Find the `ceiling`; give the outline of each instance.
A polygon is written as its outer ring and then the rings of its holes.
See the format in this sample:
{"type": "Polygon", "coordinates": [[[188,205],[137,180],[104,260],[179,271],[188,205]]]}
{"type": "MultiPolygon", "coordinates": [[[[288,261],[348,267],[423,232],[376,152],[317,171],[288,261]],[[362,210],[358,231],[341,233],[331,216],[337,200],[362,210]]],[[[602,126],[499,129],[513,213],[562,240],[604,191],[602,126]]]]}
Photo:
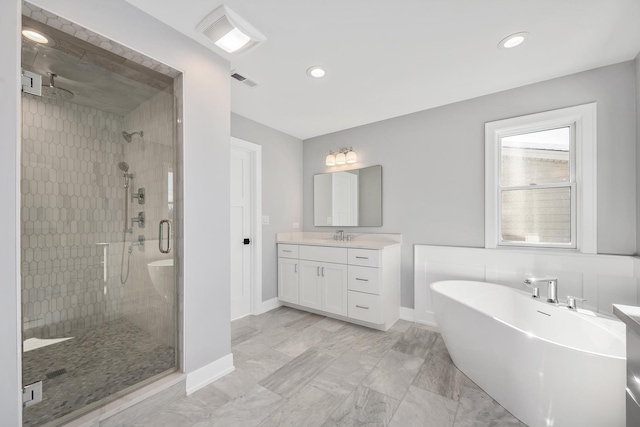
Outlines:
{"type": "MultiPolygon", "coordinates": [[[[224,0],[226,4],[266,36],[267,40],[255,49],[231,59],[233,69],[257,82],[259,86],[252,88],[233,80],[231,110],[236,113],[299,138],[304,139],[565,75],[633,59],[640,50],[640,0],[333,0],[224,0]],[[506,36],[521,31],[529,32],[529,37],[519,48],[498,50],[497,43],[506,36]],[[323,80],[310,79],[305,73],[307,67],[323,64],[329,73],[323,80]]],[[[127,0],[128,2],[219,53],[218,49],[194,28],[202,19],[223,2],[219,0],[127,0]]]]}
{"type": "Polygon", "coordinates": [[[74,96],[71,102],[122,116],[126,116],[160,91],[172,91],[173,78],[138,65],[122,57],[23,15],[22,19],[24,27],[37,30],[48,36],[52,41],[48,44],[39,44],[22,36],[22,68],[41,75],[43,85],[48,86],[50,82],[47,72],[56,73],[55,86],[71,91],[74,96]]]}

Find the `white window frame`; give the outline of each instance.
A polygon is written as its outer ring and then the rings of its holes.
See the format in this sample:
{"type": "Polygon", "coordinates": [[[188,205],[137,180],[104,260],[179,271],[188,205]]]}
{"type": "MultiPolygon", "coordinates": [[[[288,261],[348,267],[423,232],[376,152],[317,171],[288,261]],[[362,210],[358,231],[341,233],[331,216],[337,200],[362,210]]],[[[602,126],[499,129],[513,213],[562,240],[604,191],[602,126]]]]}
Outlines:
{"type": "Polygon", "coordinates": [[[597,253],[597,102],[582,105],[485,123],[485,248],[509,247],[538,248],[546,250],[563,249],[593,254],[597,253]],[[508,136],[571,126],[574,152],[575,182],[572,186],[572,229],[572,240],[575,236],[575,247],[567,248],[567,245],[541,244],[525,242],[501,242],[500,235],[501,204],[500,173],[501,138],[508,136]]]}

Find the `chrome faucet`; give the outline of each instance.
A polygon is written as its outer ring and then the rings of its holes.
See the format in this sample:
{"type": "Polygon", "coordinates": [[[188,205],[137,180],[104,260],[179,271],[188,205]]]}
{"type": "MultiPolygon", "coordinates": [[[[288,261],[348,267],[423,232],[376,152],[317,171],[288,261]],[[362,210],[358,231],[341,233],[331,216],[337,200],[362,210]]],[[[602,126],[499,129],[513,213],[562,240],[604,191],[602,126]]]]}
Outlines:
{"type": "MultiPolygon", "coordinates": [[[[551,277],[543,277],[541,278],[528,278],[524,280],[524,283],[528,285],[534,285],[537,283],[546,283],[548,287],[547,298],[546,302],[553,303],[558,303],[557,294],[557,283],[558,279],[551,277]]],[[[538,288],[534,286],[533,289],[533,298],[539,298],[538,288]]]]}
{"type": "Polygon", "coordinates": [[[577,301],[582,302],[588,301],[586,299],[573,296],[568,295],[570,296],[567,296],[567,303],[566,305],[568,309],[573,310],[577,310],[577,301]]]}
{"type": "Polygon", "coordinates": [[[344,230],[337,230],[334,236],[334,240],[344,241],[345,239],[345,237],[344,230]]]}

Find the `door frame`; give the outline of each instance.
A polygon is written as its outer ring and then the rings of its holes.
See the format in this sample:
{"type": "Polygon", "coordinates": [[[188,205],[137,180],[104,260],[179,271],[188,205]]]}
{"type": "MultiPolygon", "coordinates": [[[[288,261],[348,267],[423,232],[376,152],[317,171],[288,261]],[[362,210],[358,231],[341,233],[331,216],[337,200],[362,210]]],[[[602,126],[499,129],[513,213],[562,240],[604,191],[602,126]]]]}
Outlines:
{"type": "Polygon", "coordinates": [[[245,151],[250,154],[251,185],[251,202],[250,213],[251,235],[252,243],[250,247],[252,261],[250,268],[250,297],[251,301],[249,314],[257,314],[261,312],[262,300],[262,226],[261,218],[262,216],[262,148],[260,145],[231,136],[229,145],[233,148],[245,151]]]}

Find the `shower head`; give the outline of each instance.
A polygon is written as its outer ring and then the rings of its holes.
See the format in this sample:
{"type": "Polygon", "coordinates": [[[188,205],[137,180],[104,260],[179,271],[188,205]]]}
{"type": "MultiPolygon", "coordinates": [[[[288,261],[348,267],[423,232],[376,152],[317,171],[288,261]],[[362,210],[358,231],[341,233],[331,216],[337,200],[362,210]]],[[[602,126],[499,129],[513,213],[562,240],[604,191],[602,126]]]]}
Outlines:
{"type": "Polygon", "coordinates": [[[74,98],[74,94],[70,91],[66,89],[55,86],[54,78],[58,75],[53,73],[48,72],[50,82],[48,86],[42,86],[42,95],[46,97],[67,100],[74,98]]]}
{"type": "Polygon", "coordinates": [[[118,164],[118,165],[121,170],[126,173],[129,169],[129,165],[125,162],[123,161],[118,164]]]}
{"type": "Polygon", "coordinates": [[[132,141],[132,136],[137,134],[141,136],[139,137],[143,137],[143,131],[128,133],[126,131],[122,131],[122,135],[125,140],[129,143],[132,141]]]}

